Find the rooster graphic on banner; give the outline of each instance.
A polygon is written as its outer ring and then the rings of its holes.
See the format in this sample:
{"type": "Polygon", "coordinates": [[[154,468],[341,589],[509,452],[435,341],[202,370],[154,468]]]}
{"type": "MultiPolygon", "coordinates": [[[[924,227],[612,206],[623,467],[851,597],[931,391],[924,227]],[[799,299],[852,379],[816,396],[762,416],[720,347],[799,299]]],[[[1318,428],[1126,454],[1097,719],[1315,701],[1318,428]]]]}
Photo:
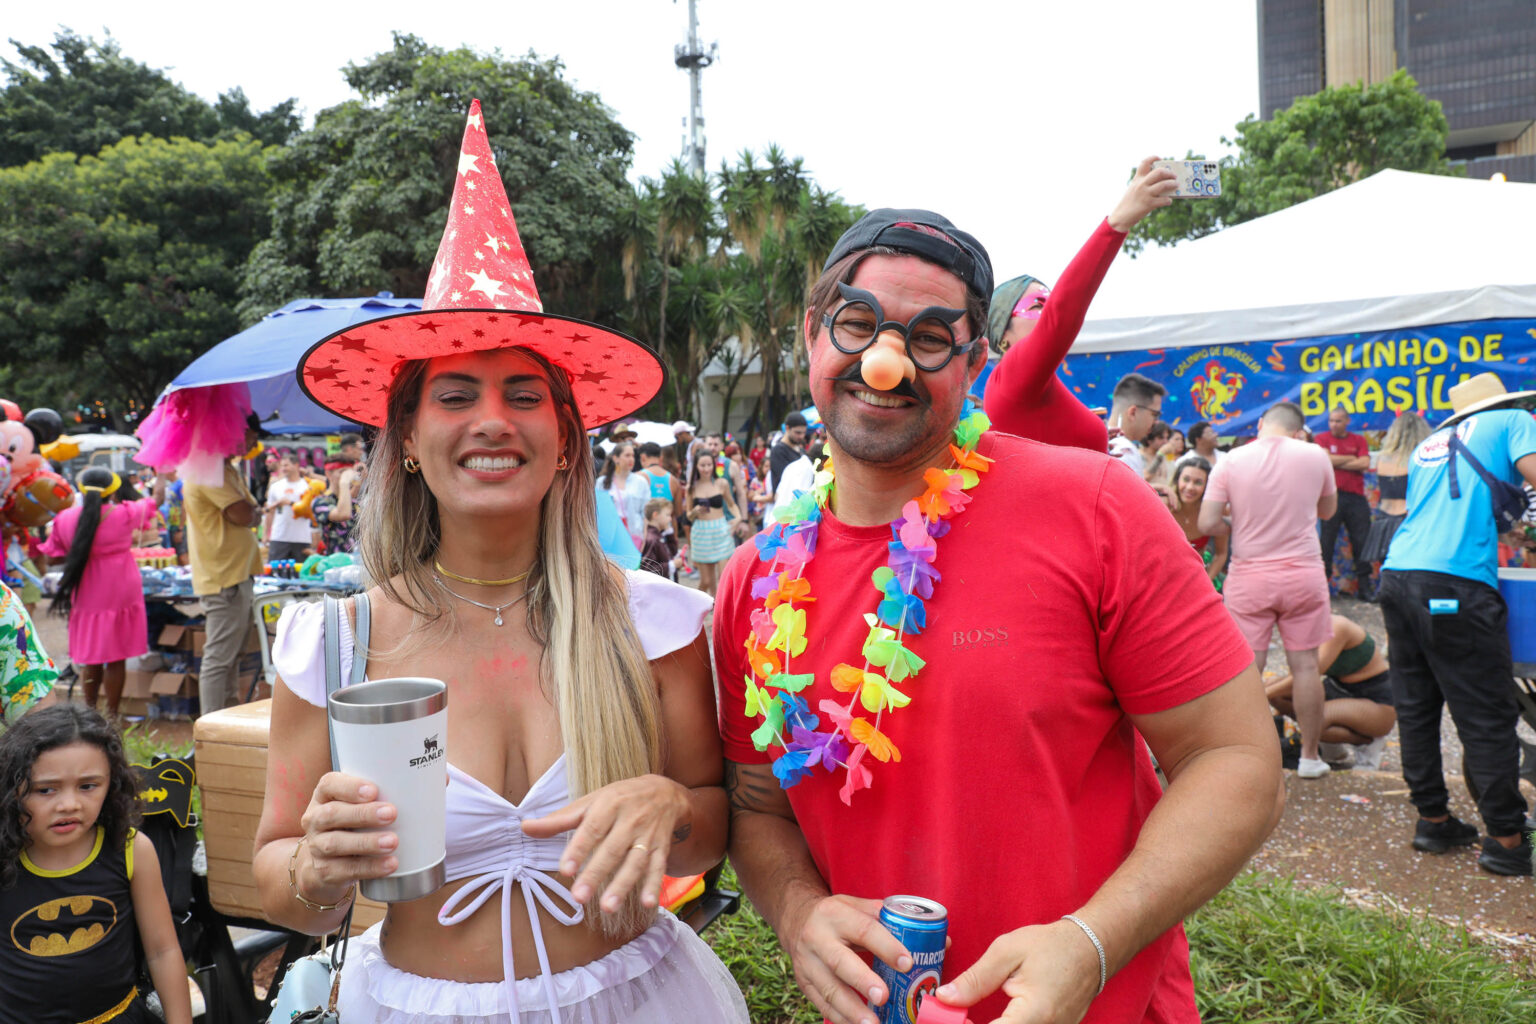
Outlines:
{"type": "Polygon", "coordinates": [[[1212,360],[1206,364],[1203,375],[1192,380],[1190,393],[1197,412],[1202,419],[1213,422],[1228,418],[1239,411],[1232,406],[1247,380],[1243,374],[1230,371],[1218,361],[1212,360]]]}

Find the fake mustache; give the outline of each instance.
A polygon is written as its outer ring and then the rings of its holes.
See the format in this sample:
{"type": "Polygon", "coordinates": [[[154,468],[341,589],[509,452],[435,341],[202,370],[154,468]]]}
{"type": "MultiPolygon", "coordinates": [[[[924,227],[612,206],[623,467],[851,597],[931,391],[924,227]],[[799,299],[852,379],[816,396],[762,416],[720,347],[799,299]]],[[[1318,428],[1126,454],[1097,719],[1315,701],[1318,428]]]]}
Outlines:
{"type": "Polygon", "coordinates": [[[863,377],[861,362],[854,362],[846,370],[832,378],[833,383],[847,383],[859,386],[876,394],[885,394],[912,399],[924,408],[931,410],[931,401],[927,395],[918,391],[913,382],[904,378],[894,387],[884,392],[871,386],[863,377]]]}

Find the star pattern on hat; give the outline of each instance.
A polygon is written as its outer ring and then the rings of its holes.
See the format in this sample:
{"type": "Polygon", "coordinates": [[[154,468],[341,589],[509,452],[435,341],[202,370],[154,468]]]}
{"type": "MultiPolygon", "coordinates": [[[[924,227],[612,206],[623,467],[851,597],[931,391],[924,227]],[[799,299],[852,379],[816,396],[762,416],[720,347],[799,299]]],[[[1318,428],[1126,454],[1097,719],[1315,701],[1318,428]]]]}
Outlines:
{"type": "Polygon", "coordinates": [[[473,292],[479,292],[492,301],[503,292],[503,282],[491,278],[482,270],[478,269],[472,273],[467,274],[472,283],[469,290],[473,292]]]}
{"type": "Polygon", "coordinates": [[[383,424],[390,384],[406,361],[457,353],[521,346],[537,352],[567,372],[583,422],[593,427],[635,412],[637,405],[659,392],[665,375],[657,358],[632,340],[607,329],[545,313],[489,141],[478,101],[473,101],[456,158],[453,193],[446,206],[441,241],[430,269],[420,310],[353,325],[321,342],[302,359],[300,374],[304,389],[321,405],[364,423],[383,424]]]}

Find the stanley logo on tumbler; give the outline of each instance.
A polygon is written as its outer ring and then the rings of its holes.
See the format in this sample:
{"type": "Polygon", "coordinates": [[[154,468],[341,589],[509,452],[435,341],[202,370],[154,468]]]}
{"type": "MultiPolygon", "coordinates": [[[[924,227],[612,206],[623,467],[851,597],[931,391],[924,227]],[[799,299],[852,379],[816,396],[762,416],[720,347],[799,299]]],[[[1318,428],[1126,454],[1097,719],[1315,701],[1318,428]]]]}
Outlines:
{"type": "Polygon", "coordinates": [[[418,757],[412,758],[409,763],[411,767],[420,767],[425,766],[443,757],[443,752],[438,742],[438,736],[435,734],[423,740],[423,754],[418,757]]]}

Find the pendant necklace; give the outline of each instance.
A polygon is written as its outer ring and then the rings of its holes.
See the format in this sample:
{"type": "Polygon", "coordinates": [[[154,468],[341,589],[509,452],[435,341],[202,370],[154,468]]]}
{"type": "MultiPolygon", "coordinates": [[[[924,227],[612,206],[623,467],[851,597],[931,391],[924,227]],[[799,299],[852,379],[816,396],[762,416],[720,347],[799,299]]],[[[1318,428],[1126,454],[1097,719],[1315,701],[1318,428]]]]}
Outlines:
{"type": "Polygon", "coordinates": [[[483,603],[460,594],[449,588],[442,578],[434,572],[431,577],[449,595],[461,601],[495,613],[494,624],[499,627],[504,625],[502,614],[504,610],[511,607],[528,596],[529,591],[526,590],[511,600],[499,606],[483,603]]]}

